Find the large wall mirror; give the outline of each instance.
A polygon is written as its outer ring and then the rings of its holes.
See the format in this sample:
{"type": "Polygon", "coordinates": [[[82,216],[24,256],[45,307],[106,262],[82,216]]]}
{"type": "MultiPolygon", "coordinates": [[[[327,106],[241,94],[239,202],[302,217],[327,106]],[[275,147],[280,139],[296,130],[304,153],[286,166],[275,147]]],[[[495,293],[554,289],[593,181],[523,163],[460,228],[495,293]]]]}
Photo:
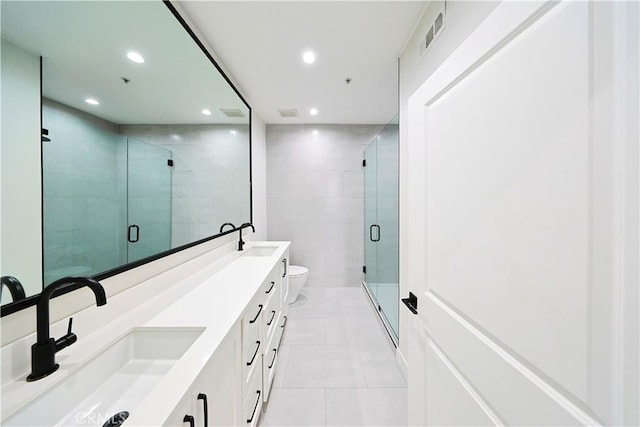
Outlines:
{"type": "Polygon", "coordinates": [[[119,1],[96,2],[1,1],[2,58],[2,137],[1,141],[2,205],[0,275],[15,277],[21,282],[25,298],[10,291],[10,286],[2,286],[2,315],[33,304],[35,295],[53,281],[66,276],[106,277],[218,236],[221,224],[230,222],[238,226],[251,221],[250,108],[195,37],[170,3],[158,1],[123,2],[119,1]]]}

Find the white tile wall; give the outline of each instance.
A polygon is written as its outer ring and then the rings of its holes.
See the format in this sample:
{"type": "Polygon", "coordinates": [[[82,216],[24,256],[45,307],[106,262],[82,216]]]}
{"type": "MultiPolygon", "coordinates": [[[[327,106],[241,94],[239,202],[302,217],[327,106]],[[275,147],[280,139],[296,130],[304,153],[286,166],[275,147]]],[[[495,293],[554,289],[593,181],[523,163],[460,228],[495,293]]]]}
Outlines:
{"type": "Polygon", "coordinates": [[[310,271],[307,287],[319,287],[359,286],[362,278],[364,226],[363,205],[363,174],[361,165],[365,146],[383,129],[383,125],[266,125],[267,152],[267,215],[269,240],[292,240],[291,263],[308,267],[310,271]]]}

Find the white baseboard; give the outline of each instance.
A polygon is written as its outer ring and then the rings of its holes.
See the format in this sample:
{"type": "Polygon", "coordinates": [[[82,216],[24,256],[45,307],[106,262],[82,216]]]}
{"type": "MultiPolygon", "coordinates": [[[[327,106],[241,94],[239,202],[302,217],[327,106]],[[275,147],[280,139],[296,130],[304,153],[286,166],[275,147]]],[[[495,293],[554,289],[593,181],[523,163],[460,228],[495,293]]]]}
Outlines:
{"type": "Polygon", "coordinates": [[[396,350],[396,362],[403,376],[408,383],[408,364],[406,359],[402,353],[399,347],[397,347],[396,350]]]}

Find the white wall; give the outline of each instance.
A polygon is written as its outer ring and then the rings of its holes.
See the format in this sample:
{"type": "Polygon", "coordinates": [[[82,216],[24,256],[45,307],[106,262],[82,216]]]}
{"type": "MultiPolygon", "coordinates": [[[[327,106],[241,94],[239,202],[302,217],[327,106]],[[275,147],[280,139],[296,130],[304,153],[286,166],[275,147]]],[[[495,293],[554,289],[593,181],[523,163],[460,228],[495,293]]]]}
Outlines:
{"type": "MultiPolygon", "coordinates": [[[[14,276],[20,280],[27,295],[39,293],[42,285],[41,196],[41,178],[40,91],[40,57],[2,39],[1,52],[2,127],[1,134],[1,225],[0,274],[14,276]]],[[[4,289],[2,302],[10,301],[10,293],[4,289]]]]}
{"type": "Polygon", "coordinates": [[[291,263],[309,267],[308,287],[359,286],[362,279],[362,268],[364,260],[364,177],[361,164],[365,147],[384,126],[375,125],[267,125],[267,182],[268,240],[288,240],[292,242],[290,251],[291,263]]]}
{"type": "Polygon", "coordinates": [[[266,148],[266,127],[261,118],[252,111],[252,122],[251,126],[252,138],[251,146],[252,162],[253,221],[257,232],[249,237],[253,240],[267,240],[268,231],[267,212],[267,171],[266,148]]]}
{"type": "MultiPolygon", "coordinates": [[[[433,1],[428,4],[400,59],[400,198],[400,295],[404,299],[412,288],[407,281],[408,271],[407,255],[410,237],[415,233],[407,226],[408,220],[407,199],[409,195],[409,183],[412,178],[408,166],[408,159],[411,151],[408,145],[408,125],[407,121],[408,99],[413,93],[477,27],[495,8],[500,2],[466,1],[446,1],[446,25],[443,31],[433,43],[424,56],[420,56],[419,45],[437,15],[443,8],[442,1],[433,1]]],[[[408,350],[407,335],[411,313],[401,306],[400,315],[400,352],[406,357],[408,350]]]]}

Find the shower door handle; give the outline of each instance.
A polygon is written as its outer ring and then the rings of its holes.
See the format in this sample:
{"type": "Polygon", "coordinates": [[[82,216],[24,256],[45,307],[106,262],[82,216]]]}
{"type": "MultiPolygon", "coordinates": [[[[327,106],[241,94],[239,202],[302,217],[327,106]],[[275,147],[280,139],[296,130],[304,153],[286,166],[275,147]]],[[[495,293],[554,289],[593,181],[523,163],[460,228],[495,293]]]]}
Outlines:
{"type": "Polygon", "coordinates": [[[369,231],[370,233],[370,239],[372,242],[376,242],[380,241],[380,226],[376,224],[372,224],[370,227],[369,231]],[[373,229],[376,228],[377,230],[377,238],[374,239],[373,234],[373,229]]]}
{"type": "Polygon", "coordinates": [[[128,228],[128,242],[134,243],[139,241],[139,226],[135,225],[130,225],[128,228]],[[132,237],[132,231],[135,230],[135,241],[132,237]]]}

